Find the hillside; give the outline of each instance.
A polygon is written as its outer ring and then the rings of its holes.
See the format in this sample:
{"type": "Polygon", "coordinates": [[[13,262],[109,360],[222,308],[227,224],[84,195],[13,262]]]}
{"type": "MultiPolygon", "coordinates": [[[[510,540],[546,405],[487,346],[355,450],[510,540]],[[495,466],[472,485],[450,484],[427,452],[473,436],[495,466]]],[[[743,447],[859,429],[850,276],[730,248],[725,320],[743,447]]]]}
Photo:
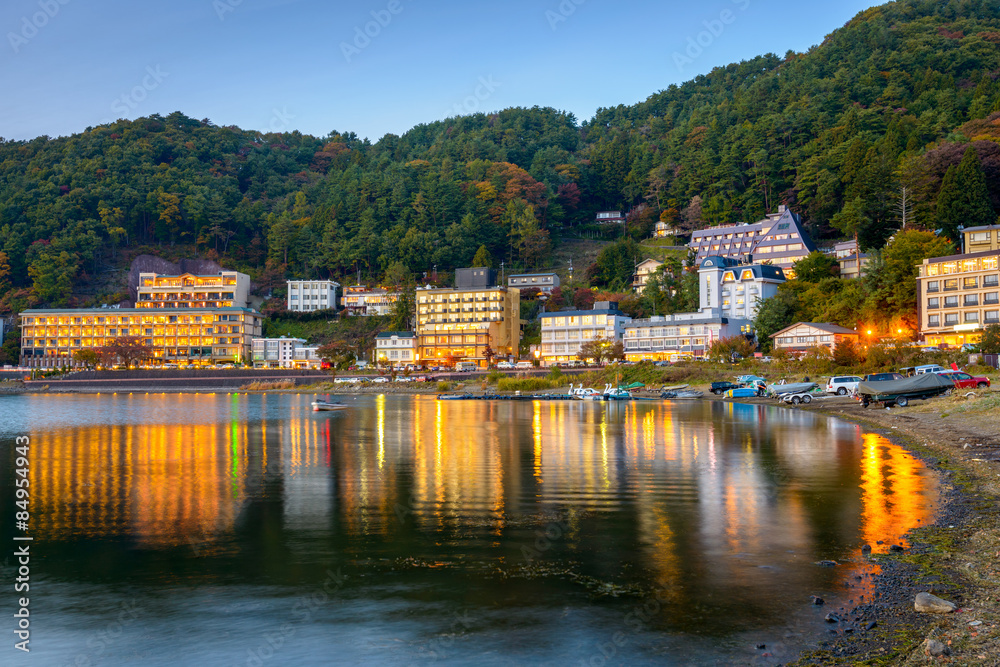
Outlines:
{"type": "Polygon", "coordinates": [[[995,2],[905,0],[866,10],[806,53],[771,54],[722,68],[656,94],[640,104],[603,109],[584,123],[551,108],[512,109],[424,124],[372,144],[349,132],[314,137],[295,132],[265,134],[188,118],[180,112],[99,126],[69,137],[0,142],[0,313],[30,305],[89,303],[96,289],[86,287],[129,254],[161,250],[172,257],[197,255],[248,272],[263,282],[314,275],[376,279],[392,265],[413,272],[467,265],[481,245],[512,269],[551,266],[554,246],[585,231],[595,211],[610,208],[631,210],[629,233],[638,239],[645,238],[658,218],[687,229],[758,218],[783,202],[802,215],[815,238],[834,238],[856,228],[865,247],[877,247],[900,226],[896,200],[905,185],[910,202],[909,224],[955,233],[942,183],[972,144],[987,187],[975,219],[996,219],[1000,198],[1000,8],[995,2]]]}

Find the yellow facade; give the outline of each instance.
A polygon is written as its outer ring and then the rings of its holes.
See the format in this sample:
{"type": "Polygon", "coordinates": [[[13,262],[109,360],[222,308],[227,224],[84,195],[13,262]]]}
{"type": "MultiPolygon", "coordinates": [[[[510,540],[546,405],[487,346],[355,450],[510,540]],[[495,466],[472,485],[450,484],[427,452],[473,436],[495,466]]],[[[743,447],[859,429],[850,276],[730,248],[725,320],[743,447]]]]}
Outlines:
{"type": "Polygon", "coordinates": [[[919,266],[918,285],[918,299],[921,334],[929,345],[947,345],[951,347],[977,343],[985,326],[1000,323],[1000,251],[985,252],[928,259],[919,266]]]}
{"type": "Polygon", "coordinates": [[[487,344],[497,356],[517,355],[520,338],[520,292],[516,289],[500,287],[462,289],[418,289],[416,294],[418,351],[418,362],[428,364],[438,361],[444,363],[446,359],[484,361],[487,344]]]}
{"type": "Polygon", "coordinates": [[[975,253],[989,251],[996,251],[1000,250],[1000,225],[993,225],[995,226],[970,228],[963,231],[964,239],[964,249],[966,253],[975,253]]]}
{"type": "Polygon", "coordinates": [[[172,311],[154,311],[144,308],[131,309],[104,309],[28,310],[21,313],[21,335],[22,365],[36,367],[57,367],[74,365],[73,356],[76,351],[102,348],[118,337],[139,337],[153,350],[154,360],[159,363],[176,363],[180,365],[204,365],[218,363],[240,363],[249,358],[252,339],[261,335],[262,316],[254,311],[241,308],[191,309],[172,311]]]}

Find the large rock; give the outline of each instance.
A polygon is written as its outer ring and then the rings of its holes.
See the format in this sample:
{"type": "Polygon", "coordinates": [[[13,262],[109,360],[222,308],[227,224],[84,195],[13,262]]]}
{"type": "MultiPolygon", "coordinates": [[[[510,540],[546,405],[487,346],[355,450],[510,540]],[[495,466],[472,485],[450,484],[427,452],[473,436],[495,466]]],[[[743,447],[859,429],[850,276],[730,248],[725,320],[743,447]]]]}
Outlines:
{"type": "Polygon", "coordinates": [[[945,600],[926,592],[921,592],[916,595],[915,602],[915,609],[917,612],[930,613],[950,613],[956,610],[957,606],[953,603],[945,600]]]}
{"type": "Polygon", "coordinates": [[[930,657],[938,657],[950,655],[951,651],[949,647],[936,640],[928,639],[924,643],[924,654],[930,657]]]}

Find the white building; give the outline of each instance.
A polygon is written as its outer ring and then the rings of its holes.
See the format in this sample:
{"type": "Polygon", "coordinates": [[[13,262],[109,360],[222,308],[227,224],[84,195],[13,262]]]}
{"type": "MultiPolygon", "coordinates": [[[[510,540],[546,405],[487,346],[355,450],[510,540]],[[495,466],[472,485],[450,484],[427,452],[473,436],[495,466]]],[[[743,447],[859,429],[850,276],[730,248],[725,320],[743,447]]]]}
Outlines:
{"type": "Polygon", "coordinates": [[[636,265],[635,272],[633,278],[633,288],[636,293],[642,293],[650,277],[664,263],[657,260],[649,258],[636,265]]]}
{"type": "Polygon", "coordinates": [[[614,341],[621,341],[627,324],[632,319],[620,311],[616,302],[596,302],[591,311],[560,311],[541,314],[541,365],[546,366],[561,362],[576,360],[583,343],[599,338],[603,338],[614,341]]]}
{"type": "Polygon", "coordinates": [[[199,275],[188,273],[177,275],[166,275],[153,272],[144,272],[139,274],[136,308],[167,308],[186,309],[230,307],[248,308],[251,278],[247,275],[236,271],[222,271],[214,275],[199,275]]]}
{"type": "Polygon", "coordinates": [[[376,336],[376,342],[375,359],[376,363],[384,359],[393,366],[416,363],[416,335],[412,332],[382,332],[376,336]]]}
{"type": "Polygon", "coordinates": [[[337,282],[326,280],[319,281],[313,280],[304,280],[300,281],[287,281],[287,307],[289,311],[301,312],[330,309],[335,309],[337,305],[337,291],[340,286],[337,282]]]}
{"type": "Polygon", "coordinates": [[[348,315],[375,316],[388,315],[400,296],[399,292],[391,291],[381,288],[371,288],[361,285],[344,287],[343,293],[342,304],[348,315]]]}
{"type": "Polygon", "coordinates": [[[743,265],[731,257],[711,256],[703,261],[699,269],[700,312],[721,311],[721,317],[753,320],[756,316],[760,302],[776,295],[778,286],[786,281],[783,271],[778,266],[762,264],[743,265]]]}
{"type": "Polygon", "coordinates": [[[628,324],[624,334],[626,358],[630,361],[655,360],[668,360],[680,357],[702,358],[713,342],[723,338],[753,334],[753,324],[760,302],[774,296],[786,277],[778,266],[741,264],[731,257],[710,256],[703,261],[699,269],[699,312],[674,314],[633,321],[628,324]]]}
{"type": "Polygon", "coordinates": [[[531,273],[527,274],[516,274],[508,276],[508,287],[522,289],[535,288],[539,289],[542,293],[551,294],[553,289],[560,286],[560,280],[558,275],[554,273],[531,273]]]}
{"type": "Polygon", "coordinates": [[[277,338],[257,338],[252,341],[252,360],[255,368],[291,368],[295,349],[307,343],[304,339],[283,337],[277,338]]]}

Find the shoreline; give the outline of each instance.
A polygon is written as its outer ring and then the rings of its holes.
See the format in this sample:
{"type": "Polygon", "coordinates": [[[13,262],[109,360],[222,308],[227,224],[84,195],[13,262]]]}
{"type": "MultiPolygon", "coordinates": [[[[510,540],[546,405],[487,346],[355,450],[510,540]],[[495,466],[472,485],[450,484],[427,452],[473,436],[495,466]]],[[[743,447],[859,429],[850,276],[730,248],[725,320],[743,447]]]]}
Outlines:
{"type": "MultiPolygon", "coordinates": [[[[971,403],[960,397],[939,397],[912,403],[908,408],[864,409],[852,398],[832,396],[797,406],[762,398],[729,399],[706,392],[703,400],[774,406],[791,410],[803,410],[856,423],[869,432],[880,434],[914,455],[938,476],[942,495],[932,524],[911,531],[905,537],[910,546],[903,551],[869,557],[881,570],[874,578],[874,599],[830,610],[844,620],[830,626],[831,638],[788,664],[797,666],[865,664],[907,665],[928,664],[923,645],[928,638],[939,641],[950,649],[949,663],[976,665],[1000,664],[1000,583],[1000,422],[991,402],[984,411],[966,410],[971,403]],[[927,591],[958,604],[958,611],[945,615],[916,613],[912,604],[916,593],[927,591]]],[[[310,385],[263,391],[224,387],[103,387],[83,386],[47,388],[0,383],[0,393],[289,393],[438,395],[437,382],[363,385],[310,385]]],[[[441,378],[457,389],[481,394],[478,381],[466,381],[466,387],[455,387],[455,380],[441,378]]],[[[998,392],[988,392],[976,401],[993,401],[998,392]]]]}

